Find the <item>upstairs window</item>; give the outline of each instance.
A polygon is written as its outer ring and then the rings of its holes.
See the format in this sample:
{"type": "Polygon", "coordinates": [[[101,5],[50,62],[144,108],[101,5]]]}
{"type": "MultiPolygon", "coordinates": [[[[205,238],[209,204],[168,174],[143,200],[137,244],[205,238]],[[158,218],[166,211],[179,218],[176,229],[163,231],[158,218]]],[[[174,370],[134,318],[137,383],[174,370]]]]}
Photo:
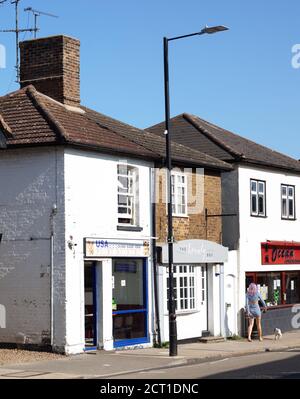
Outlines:
{"type": "Polygon", "coordinates": [[[255,216],[264,217],[266,216],[266,185],[265,181],[263,181],[251,179],[250,181],[251,199],[251,216],[255,216]]]}
{"type": "Polygon", "coordinates": [[[281,202],[282,218],[285,219],[295,220],[295,187],[290,185],[286,185],[282,184],[281,187],[281,202]]]}
{"type": "Polygon", "coordinates": [[[187,177],[184,173],[176,172],[172,172],[171,178],[172,186],[171,184],[172,196],[172,207],[173,215],[176,216],[187,216],[187,177]]]}
{"type": "Polygon", "coordinates": [[[136,226],[138,222],[138,168],[130,166],[126,164],[119,164],[118,167],[118,224],[123,225],[136,226]]]}

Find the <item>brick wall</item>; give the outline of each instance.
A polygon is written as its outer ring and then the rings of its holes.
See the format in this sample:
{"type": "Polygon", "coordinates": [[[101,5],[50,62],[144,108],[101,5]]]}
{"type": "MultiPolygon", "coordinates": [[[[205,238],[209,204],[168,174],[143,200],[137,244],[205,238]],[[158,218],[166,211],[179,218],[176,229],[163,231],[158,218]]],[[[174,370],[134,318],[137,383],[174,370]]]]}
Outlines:
{"type": "Polygon", "coordinates": [[[80,43],[78,40],[64,36],[54,36],[50,37],[25,41],[20,43],[20,75],[21,87],[33,84],[37,90],[62,103],[77,106],[80,104],[80,43]]]}
{"type": "MultiPolygon", "coordinates": [[[[202,176],[200,175],[196,178],[195,170],[187,172],[188,178],[188,185],[191,189],[188,188],[188,217],[173,217],[173,225],[174,239],[177,241],[187,239],[204,239],[216,242],[221,244],[221,217],[205,218],[205,208],[207,208],[208,214],[221,214],[221,183],[220,174],[214,172],[206,171],[202,176]]],[[[156,235],[158,238],[158,243],[166,242],[167,238],[167,220],[166,205],[164,200],[166,184],[165,171],[161,170],[157,172],[157,182],[156,186],[157,196],[156,219],[156,235]]]]}
{"type": "Polygon", "coordinates": [[[53,219],[54,241],[53,295],[54,299],[54,345],[58,347],[64,347],[66,338],[65,317],[65,239],[64,216],[63,173],[62,153],[54,148],[12,150],[3,152],[0,159],[0,225],[0,231],[3,235],[0,245],[0,304],[5,309],[6,315],[5,326],[0,326],[0,343],[12,343],[40,345],[50,344],[51,332],[50,283],[51,248],[51,216],[53,205],[57,204],[57,212],[53,219]]]}

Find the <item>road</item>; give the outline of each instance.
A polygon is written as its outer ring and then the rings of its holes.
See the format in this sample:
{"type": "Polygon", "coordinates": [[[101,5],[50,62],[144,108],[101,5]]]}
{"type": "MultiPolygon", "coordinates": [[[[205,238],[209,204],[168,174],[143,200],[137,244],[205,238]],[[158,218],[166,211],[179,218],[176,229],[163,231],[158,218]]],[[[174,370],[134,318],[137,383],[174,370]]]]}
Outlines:
{"type": "MultiPolygon", "coordinates": [[[[220,360],[202,363],[162,369],[151,371],[127,374],[121,377],[126,379],[204,379],[202,378],[214,379],[300,379],[300,348],[282,352],[268,352],[243,356],[227,358],[220,360]]],[[[116,376],[107,379],[121,378],[116,376]]]]}

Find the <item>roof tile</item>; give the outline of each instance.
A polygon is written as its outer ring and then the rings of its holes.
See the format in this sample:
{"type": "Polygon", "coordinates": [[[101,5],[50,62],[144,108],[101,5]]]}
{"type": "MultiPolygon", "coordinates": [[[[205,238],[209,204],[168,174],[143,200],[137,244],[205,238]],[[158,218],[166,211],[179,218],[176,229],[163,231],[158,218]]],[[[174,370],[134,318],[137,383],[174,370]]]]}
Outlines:
{"type": "MultiPolygon", "coordinates": [[[[300,172],[300,162],[286,155],[273,150],[222,128],[193,115],[185,113],[171,119],[172,136],[175,141],[220,159],[227,162],[242,162],[269,167],[287,170],[295,172],[300,172]]],[[[161,136],[163,133],[163,123],[148,128],[147,130],[161,136]]]]}
{"type": "MultiPolygon", "coordinates": [[[[67,144],[85,146],[103,151],[124,154],[129,154],[148,159],[163,161],[165,157],[165,138],[152,133],[134,127],[84,107],[77,108],[64,105],[38,92],[31,84],[25,88],[0,98],[0,115],[10,129],[12,135],[7,140],[7,147],[30,145],[67,144]]],[[[230,165],[221,160],[174,142],[171,143],[172,160],[178,162],[217,169],[231,169],[230,165]]]]}

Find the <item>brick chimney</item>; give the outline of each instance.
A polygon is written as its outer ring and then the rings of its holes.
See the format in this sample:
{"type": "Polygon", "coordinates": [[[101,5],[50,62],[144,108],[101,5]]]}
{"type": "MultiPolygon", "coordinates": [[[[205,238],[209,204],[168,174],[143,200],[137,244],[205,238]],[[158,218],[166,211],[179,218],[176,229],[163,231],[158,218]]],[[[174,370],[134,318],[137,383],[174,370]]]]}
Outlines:
{"type": "Polygon", "coordinates": [[[22,88],[31,84],[40,92],[62,103],[69,105],[76,106],[80,106],[80,41],[66,36],[61,35],[25,41],[20,43],[20,83],[22,88]]]}

